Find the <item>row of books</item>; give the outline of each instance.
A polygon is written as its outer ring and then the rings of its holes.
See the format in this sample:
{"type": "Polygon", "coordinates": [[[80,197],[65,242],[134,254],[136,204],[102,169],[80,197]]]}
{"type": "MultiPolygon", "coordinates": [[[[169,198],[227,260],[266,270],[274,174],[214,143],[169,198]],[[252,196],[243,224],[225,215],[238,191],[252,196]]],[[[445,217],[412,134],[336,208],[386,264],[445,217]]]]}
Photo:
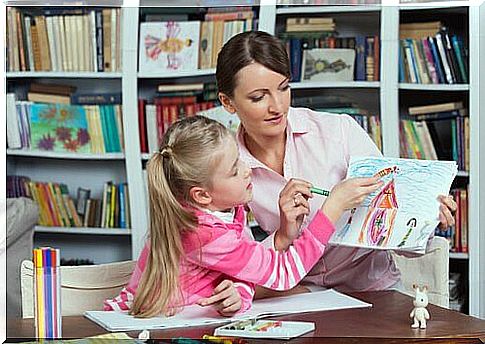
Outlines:
{"type": "Polygon", "coordinates": [[[316,59],[322,61],[326,61],[327,66],[316,70],[328,70],[335,80],[339,80],[338,77],[339,72],[351,66],[350,78],[356,81],[379,81],[380,40],[378,36],[337,37],[333,32],[286,32],[279,35],[280,39],[285,43],[290,62],[292,77],[291,81],[296,82],[303,81],[305,75],[304,64],[308,65],[310,55],[303,52],[324,49],[335,49],[336,53],[340,49],[348,51],[348,49],[356,51],[349,62],[345,58],[337,57],[333,58],[330,53],[326,54],[325,50],[316,59]],[[343,61],[346,65],[341,65],[343,61]]]}
{"type": "MultiPolygon", "coordinates": [[[[21,183],[22,196],[31,198],[39,205],[39,224],[43,226],[72,227],[82,227],[82,220],[76,210],[76,206],[72,198],[70,197],[68,188],[66,184],[34,182],[29,179],[21,176],[18,182],[15,175],[10,178],[15,183],[21,183]]],[[[7,187],[9,184],[9,177],[7,179],[7,187]]]]}
{"type": "Polygon", "coordinates": [[[27,149],[63,152],[94,153],[98,154],[120,152],[124,151],[124,141],[121,105],[71,105],[35,103],[28,101],[16,101],[15,94],[8,93],[7,98],[7,143],[9,149],[27,149]]]}
{"type": "Polygon", "coordinates": [[[442,231],[438,228],[436,229],[435,234],[436,235],[444,237],[450,242],[450,251],[455,252],[468,253],[468,189],[454,189],[450,191],[457,205],[457,210],[454,216],[455,221],[455,225],[450,227],[447,231],[442,231]]]}
{"type": "Polygon", "coordinates": [[[341,114],[347,114],[351,116],[368,134],[374,142],[378,148],[382,151],[382,140],[381,127],[380,120],[378,115],[369,114],[368,111],[358,108],[317,108],[314,110],[318,111],[334,113],[341,114]]]}
{"type": "Polygon", "coordinates": [[[161,139],[169,127],[178,119],[193,116],[200,111],[206,110],[216,106],[215,101],[206,101],[198,102],[195,96],[183,96],[181,97],[173,97],[157,98],[153,99],[153,103],[149,103],[144,99],[139,99],[139,125],[141,152],[146,153],[157,151],[161,139]]]}
{"type": "Polygon", "coordinates": [[[455,160],[458,165],[458,169],[462,171],[469,171],[469,117],[455,116],[456,117],[444,120],[414,121],[412,120],[401,120],[400,130],[401,144],[401,156],[408,158],[439,160],[455,160]]]}
{"type": "Polygon", "coordinates": [[[217,89],[215,83],[187,83],[183,84],[161,84],[157,86],[156,96],[150,100],[140,98],[138,101],[138,115],[141,153],[146,153],[153,152],[158,149],[160,140],[172,123],[179,119],[195,115],[200,111],[206,110],[214,107],[217,103],[217,89]]]}
{"type": "Polygon", "coordinates": [[[401,24],[400,38],[399,65],[399,81],[409,83],[436,84],[447,84],[468,83],[468,52],[461,37],[457,35],[450,35],[445,27],[441,26],[441,22],[401,24]],[[404,30],[403,25],[407,25],[411,28],[404,30]],[[432,28],[425,28],[429,24],[432,28]]]}
{"type": "Polygon", "coordinates": [[[465,171],[469,171],[470,158],[469,145],[470,135],[468,111],[464,108],[462,102],[450,102],[420,106],[416,106],[408,108],[408,115],[401,118],[400,133],[400,148],[402,157],[422,159],[441,160],[453,160],[457,162],[459,170],[465,171]]]}
{"type": "Polygon", "coordinates": [[[102,200],[92,200],[89,206],[89,198],[87,201],[86,216],[89,226],[105,228],[131,228],[131,219],[129,203],[129,193],[127,183],[121,183],[117,184],[110,181],[104,184],[102,200]]]}
{"type": "Polygon", "coordinates": [[[75,71],[112,72],[121,70],[121,8],[96,8],[88,10],[79,8],[73,9],[68,8],[50,9],[7,7],[7,71],[75,71]]]}

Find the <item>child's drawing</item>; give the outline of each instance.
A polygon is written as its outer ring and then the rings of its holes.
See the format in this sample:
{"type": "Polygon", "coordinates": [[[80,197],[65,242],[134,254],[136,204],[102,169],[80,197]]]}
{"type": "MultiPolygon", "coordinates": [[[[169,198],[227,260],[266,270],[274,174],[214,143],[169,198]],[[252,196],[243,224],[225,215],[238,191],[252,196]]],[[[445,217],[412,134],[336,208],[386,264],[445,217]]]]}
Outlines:
{"type": "Polygon", "coordinates": [[[334,244],[372,248],[410,250],[424,253],[427,239],[439,222],[439,206],[438,195],[447,195],[457,171],[457,166],[455,162],[405,159],[377,157],[351,157],[347,177],[361,177],[380,176],[384,184],[379,190],[368,196],[360,207],[352,210],[347,217],[343,217],[337,226],[339,229],[330,241],[334,244]]]}
{"type": "MultiPolygon", "coordinates": [[[[381,190],[374,198],[368,208],[367,214],[359,235],[359,243],[374,246],[385,246],[392,232],[397,211],[398,205],[395,192],[394,183],[394,178],[392,178],[381,190]]],[[[378,172],[375,174],[383,177],[390,174],[394,174],[397,170],[396,165],[391,168],[387,168],[378,172]]]]}

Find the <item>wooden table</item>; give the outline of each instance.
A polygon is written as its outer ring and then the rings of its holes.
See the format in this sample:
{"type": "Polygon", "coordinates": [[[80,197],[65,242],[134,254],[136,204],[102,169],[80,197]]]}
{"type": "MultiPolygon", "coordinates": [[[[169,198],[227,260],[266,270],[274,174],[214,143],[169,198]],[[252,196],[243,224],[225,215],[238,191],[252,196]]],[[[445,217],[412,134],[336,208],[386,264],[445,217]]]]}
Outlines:
{"type": "MultiPolygon", "coordinates": [[[[300,314],[278,317],[282,320],[307,321],[314,321],[316,325],[316,330],[291,341],[297,343],[421,343],[425,342],[438,343],[485,343],[485,320],[480,319],[432,305],[427,306],[431,316],[426,330],[412,329],[409,314],[413,308],[412,298],[394,291],[384,291],[382,292],[373,292],[351,293],[352,296],[373,304],[372,308],[331,311],[300,314]]],[[[104,329],[82,316],[63,317],[63,338],[79,338],[107,333],[104,329]]],[[[151,331],[151,338],[167,339],[181,337],[200,338],[205,334],[212,334],[215,326],[180,329],[151,331]]],[[[33,319],[7,319],[7,338],[18,341],[33,337],[34,333],[33,319]]],[[[128,332],[130,336],[137,337],[138,332],[128,332]]]]}

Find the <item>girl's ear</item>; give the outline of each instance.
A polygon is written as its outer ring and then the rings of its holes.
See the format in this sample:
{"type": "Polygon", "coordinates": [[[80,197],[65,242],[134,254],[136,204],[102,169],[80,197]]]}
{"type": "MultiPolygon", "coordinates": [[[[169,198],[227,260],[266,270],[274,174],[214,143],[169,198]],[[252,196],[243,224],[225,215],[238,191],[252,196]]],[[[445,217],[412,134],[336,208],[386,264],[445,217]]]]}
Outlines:
{"type": "Polygon", "coordinates": [[[212,198],[205,188],[201,188],[203,187],[193,186],[189,191],[190,196],[195,203],[205,206],[210,204],[212,202],[212,198]]]}
{"type": "Polygon", "coordinates": [[[233,105],[231,100],[228,96],[223,93],[219,92],[218,95],[219,100],[226,110],[232,114],[234,114],[236,111],[235,107],[233,105]]]}

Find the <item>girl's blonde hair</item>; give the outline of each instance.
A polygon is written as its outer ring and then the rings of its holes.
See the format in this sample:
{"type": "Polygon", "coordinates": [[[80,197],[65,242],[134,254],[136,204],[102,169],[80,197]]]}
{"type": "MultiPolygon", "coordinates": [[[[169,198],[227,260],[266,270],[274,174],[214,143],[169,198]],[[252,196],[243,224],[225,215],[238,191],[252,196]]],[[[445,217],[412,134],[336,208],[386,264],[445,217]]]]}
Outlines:
{"type": "Polygon", "coordinates": [[[181,240],[181,232],[185,230],[194,230],[197,225],[197,217],[185,206],[193,204],[190,194],[190,189],[195,186],[211,187],[211,175],[224,141],[231,134],[223,125],[216,121],[200,116],[195,116],[175,122],[168,130],[163,139],[159,151],[153,155],[147,164],[150,218],[150,251],[145,269],[138,287],[130,314],[140,317],[148,317],[176,311],[173,307],[181,301],[181,295],[179,287],[179,266],[183,251],[181,240]]]}

